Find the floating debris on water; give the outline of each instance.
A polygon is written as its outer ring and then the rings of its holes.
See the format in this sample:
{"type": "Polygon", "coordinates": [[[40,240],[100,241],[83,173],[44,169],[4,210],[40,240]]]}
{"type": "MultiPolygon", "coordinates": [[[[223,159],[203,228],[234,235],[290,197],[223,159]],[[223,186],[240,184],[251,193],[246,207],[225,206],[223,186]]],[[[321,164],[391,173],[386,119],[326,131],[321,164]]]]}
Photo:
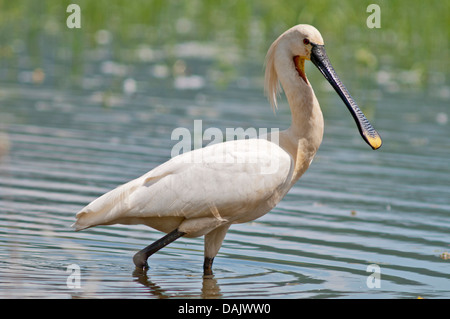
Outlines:
{"type": "Polygon", "coordinates": [[[443,252],[440,256],[441,259],[446,260],[450,260],[450,253],[446,252],[443,252]]]}

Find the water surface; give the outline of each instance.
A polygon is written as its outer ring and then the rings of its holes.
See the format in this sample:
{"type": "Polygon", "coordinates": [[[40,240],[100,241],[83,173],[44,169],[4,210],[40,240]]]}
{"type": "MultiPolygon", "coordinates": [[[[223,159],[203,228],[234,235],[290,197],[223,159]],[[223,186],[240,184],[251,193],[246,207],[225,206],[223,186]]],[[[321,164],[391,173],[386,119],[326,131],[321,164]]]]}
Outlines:
{"type": "Polygon", "coordinates": [[[132,69],[104,56],[95,56],[87,65],[79,86],[65,88],[55,85],[51,73],[46,73],[46,80],[41,83],[38,70],[18,70],[19,82],[3,81],[0,92],[0,298],[10,298],[337,298],[450,298],[450,268],[445,253],[450,251],[450,126],[448,120],[449,87],[442,83],[435,90],[407,91],[377,83],[361,83],[348,73],[339,72],[352,93],[382,136],[384,144],[380,150],[372,151],[361,139],[351,117],[340,100],[324,83],[317,71],[307,67],[324,112],[326,128],[323,143],[311,167],[278,206],[265,216],[253,222],[232,226],[215,261],[213,278],[202,278],[203,239],[179,239],[150,258],[150,270],[147,275],[136,274],[132,260],[134,253],[163,235],[144,226],[106,226],[75,233],[70,227],[76,212],[92,200],[111,189],[141,175],[170,158],[171,149],[179,140],[171,140],[171,133],[178,127],[184,127],[193,132],[194,120],[202,120],[203,130],[209,127],[226,128],[286,128],[290,122],[289,108],[283,100],[275,116],[262,94],[262,63],[242,63],[247,69],[224,85],[217,82],[225,72],[208,57],[195,57],[195,44],[190,44],[194,54],[169,63],[163,59],[135,65],[132,69]],[[81,288],[69,288],[67,266],[77,264],[81,272],[81,288]],[[379,265],[381,272],[380,287],[368,287],[368,265],[379,265]]]}

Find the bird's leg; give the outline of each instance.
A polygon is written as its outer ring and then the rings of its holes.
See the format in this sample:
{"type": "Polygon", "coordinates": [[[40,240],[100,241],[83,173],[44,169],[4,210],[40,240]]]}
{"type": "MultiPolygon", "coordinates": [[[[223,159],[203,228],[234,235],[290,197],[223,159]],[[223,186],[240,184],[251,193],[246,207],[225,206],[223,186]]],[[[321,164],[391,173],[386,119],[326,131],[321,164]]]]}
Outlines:
{"type": "Polygon", "coordinates": [[[208,276],[213,274],[212,270],[212,266],[214,258],[206,257],[204,259],[203,271],[204,269],[204,276],[208,276]]]}
{"type": "Polygon", "coordinates": [[[214,229],[205,235],[204,266],[203,264],[204,276],[209,276],[213,274],[212,267],[213,261],[219,250],[226,234],[226,233],[230,226],[230,222],[220,226],[214,229]]]}
{"type": "Polygon", "coordinates": [[[145,270],[149,268],[147,261],[148,258],[153,254],[185,234],[184,232],[181,232],[176,229],[163,237],[141,250],[134,255],[133,261],[137,268],[143,269],[145,270]]]}

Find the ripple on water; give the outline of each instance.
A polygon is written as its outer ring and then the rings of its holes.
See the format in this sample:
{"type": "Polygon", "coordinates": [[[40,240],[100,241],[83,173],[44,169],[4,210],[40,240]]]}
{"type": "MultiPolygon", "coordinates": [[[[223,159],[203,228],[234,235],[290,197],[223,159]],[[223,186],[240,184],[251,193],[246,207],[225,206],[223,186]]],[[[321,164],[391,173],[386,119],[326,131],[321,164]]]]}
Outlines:
{"type": "MultiPolygon", "coordinates": [[[[8,152],[0,161],[0,297],[77,298],[89,297],[124,298],[148,297],[153,298],[298,298],[354,297],[359,298],[394,297],[450,297],[448,262],[438,256],[450,250],[449,196],[450,181],[448,127],[444,125],[432,130],[426,121],[417,121],[414,128],[394,126],[390,117],[377,116],[376,121],[386,141],[381,151],[371,152],[357,137],[355,128],[337,120],[343,115],[326,112],[327,126],[323,144],[310,169],[273,211],[255,222],[232,226],[215,261],[215,277],[202,278],[203,239],[180,239],[151,257],[149,274],[135,274],[131,259],[134,253],[162,235],[143,226],[107,226],[74,233],[70,228],[76,212],[93,199],[120,184],[139,176],[169,158],[171,146],[170,132],[181,123],[191,126],[200,113],[183,110],[184,101],[162,97],[142,98],[153,102],[149,104],[138,99],[120,100],[113,109],[102,108],[86,97],[30,89],[27,93],[13,98],[4,97],[1,113],[10,121],[1,127],[9,142],[8,152]],[[417,146],[404,144],[405,138],[417,130],[426,133],[430,141],[440,141],[440,149],[432,143],[417,146]],[[69,264],[78,264],[81,270],[82,289],[68,289],[67,282],[69,264]],[[381,289],[370,289],[366,284],[370,263],[381,266],[381,289]],[[47,107],[33,107],[37,96],[47,107]],[[55,107],[67,103],[74,107],[55,107]],[[150,112],[152,117],[141,117],[150,112]]],[[[224,122],[244,126],[249,114],[258,114],[258,123],[263,127],[285,126],[288,115],[282,112],[275,119],[270,111],[261,112],[259,104],[265,103],[262,97],[260,103],[253,100],[244,108],[236,102],[220,114],[224,122]]],[[[386,98],[379,112],[389,108],[393,116],[412,104],[422,104],[419,96],[407,105],[397,103],[397,108],[390,108],[398,100],[386,98]]],[[[216,111],[226,102],[206,99],[216,111]]],[[[217,111],[204,119],[205,123],[217,121],[217,111]]],[[[197,103],[194,96],[190,103],[197,103]]]]}

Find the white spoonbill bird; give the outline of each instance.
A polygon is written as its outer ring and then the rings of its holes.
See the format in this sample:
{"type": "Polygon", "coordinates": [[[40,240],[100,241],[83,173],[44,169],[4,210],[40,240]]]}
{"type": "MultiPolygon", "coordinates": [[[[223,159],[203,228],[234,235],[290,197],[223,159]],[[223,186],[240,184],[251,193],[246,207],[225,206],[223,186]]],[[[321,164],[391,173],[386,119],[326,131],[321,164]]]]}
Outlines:
{"type": "Polygon", "coordinates": [[[275,135],[270,133],[267,138],[236,140],[212,145],[176,156],[140,177],[121,186],[99,197],[76,214],[76,221],[73,226],[77,231],[99,225],[122,224],[143,224],[168,234],[135,254],[133,260],[137,268],[148,270],[147,258],[151,255],[180,237],[195,237],[204,236],[204,275],[212,275],[212,263],[219,250],[231,224],[248,222],[266,214],[279,202],[310,165],[322,141],[324,125],[322,113],[312,87],[306,76],[304,66],[305,60],[310,60],[320,71],[339,95],[350,111],[364,140],[375,150],[381,146],[381,138],[363,114],[335,72],[326,54],[322,37],[317,29],[309,25],[297,25],[286,31],[271,45],[266,56],[265,91],[272,106],[277,108],[277,98],[282,86],[290,106],[292,117],[291,127],[275,135]]]}

